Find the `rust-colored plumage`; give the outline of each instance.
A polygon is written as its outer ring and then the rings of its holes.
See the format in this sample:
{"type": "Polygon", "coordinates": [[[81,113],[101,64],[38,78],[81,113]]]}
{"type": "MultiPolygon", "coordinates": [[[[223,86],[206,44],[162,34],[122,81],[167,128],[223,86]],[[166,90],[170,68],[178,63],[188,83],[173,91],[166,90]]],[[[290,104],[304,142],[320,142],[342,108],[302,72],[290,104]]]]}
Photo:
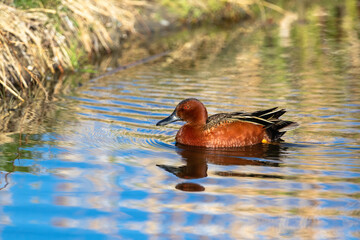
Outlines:
{"type": "Polygon", "coordinates": [[[270,142],[278,141],[285,132],[285,128],[290,129],[299,125],[294,122],[281,120],[278,118],[286,112],[284,109],[278,110],[275,108],[249,113],[243,112],[221,113],[208,117],[207,111],[204,105],[197,99],[192,98],[184,100],[179,103],[172,114],[168,117],[158,122],[157,125],[160,126],[176,121],[181,120],[186,121],[186,124],[180,128],[176,136],[176,141],[181,144],[195,146],[209,147],[213,148],[232,147],[238,147],[270,142]]]}

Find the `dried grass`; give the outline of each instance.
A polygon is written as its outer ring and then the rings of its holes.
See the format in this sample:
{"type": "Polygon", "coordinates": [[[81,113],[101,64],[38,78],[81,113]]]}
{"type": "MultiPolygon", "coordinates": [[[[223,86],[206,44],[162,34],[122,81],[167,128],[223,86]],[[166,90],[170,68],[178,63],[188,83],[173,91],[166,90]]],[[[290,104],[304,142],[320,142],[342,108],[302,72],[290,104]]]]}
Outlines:
{"type": "MultiPolygon", "coordinates": [[[[40,76],[44,76],[49,71],[53,73],[57,70],[70,69],[76,66],[82,51],[89,55],[105,50],[109,52],[114,48],[119,47],[119,41],[114,41],[110,33],[122,31],[122,33],[133,32],[136,20],[138,7],[147,5],[142,1],[124,0],[120,1],[112,0],[105,1],[101,0],[61,0],[61,4],[55,9],[38,8],[23,10],[12,7],[0,2],[0,83],[8,93],[23,101],[27,91],[22,91],[31,87],[34,82],[43,90],[46,96],[46,91],[40,80],[40,76]]],[[[2,94],[4,99],[7,94],[2,94]]]]}

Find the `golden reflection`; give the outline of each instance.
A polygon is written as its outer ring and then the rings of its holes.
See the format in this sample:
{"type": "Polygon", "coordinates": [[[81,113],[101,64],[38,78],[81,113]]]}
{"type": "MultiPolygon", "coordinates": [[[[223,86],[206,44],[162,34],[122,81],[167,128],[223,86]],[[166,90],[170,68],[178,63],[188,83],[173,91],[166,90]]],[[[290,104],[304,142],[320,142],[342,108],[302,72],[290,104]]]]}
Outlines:
{"type": "Polygon", "coordinates": [[[71,196],[55,196],[53,201],[54,205],[65,206],[81,206],[83,204],[80,198],[79,197],[71,196]]]}
{"type": "Polygon", "coordinates": [[[54,226],[64,228],[76,228],[93,230],[100,233],[113,235],[117,233],[118,229],[116,225],[117,224],[115,220],[110,218],[104,217],[92,218],[80,220],[77,220],[69,218],[64,218],[56,217],[51,220],[51,224],[54,226]]]}
{"type": "Polygon", "coordinates": [[[79,226],[79,221],[72,219],[67,218],[63,218],[57,217],[58,218],[54,218],[51,220],[51,224],[56,227],[69,228],[73,228],[79,226]]]}
{"type": "Polygon", "coordinates": [[[58,184],[57,183],[55,190],[61,192],[70,192],[74,191],[78,188],[78,184],[67,182],[62,182],[58,184]]]}
{"type": "Polygon", "coordinates": [[[118,228],[117,226],[118,224],[114,218],[110,217],[101,217],[97,218],[89,219],[88,224],[88,229],[94,230],[101,233],[108,234],[115,234],[118,232],[118,228]]]}

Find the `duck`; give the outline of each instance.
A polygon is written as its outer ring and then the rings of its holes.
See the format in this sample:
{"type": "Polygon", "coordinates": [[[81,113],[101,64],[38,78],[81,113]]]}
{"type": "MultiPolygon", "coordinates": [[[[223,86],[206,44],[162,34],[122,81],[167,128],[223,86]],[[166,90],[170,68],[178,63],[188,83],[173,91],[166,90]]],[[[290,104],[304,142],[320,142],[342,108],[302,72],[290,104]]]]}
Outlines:
{"type": "Polygon", "coordinates": [[[283,141],[281,138],[286,132],[300,126],[296,122],[278,119],[287,111],[284,109],[278,109],[278,107],[253,112],[249,113],[240,111],[225,113],[219,113],[209,116],[206,108],[202,102],[195,98],[188,98],[180,102],[169,116],[156,123],[156,126],[163,126],[178,121],[184,121],[186,122],[178,131],[175,138],[177,144],[200,147],[213,148],[225,148],[249,146],[259,144],[265,144],[283,141]]]}

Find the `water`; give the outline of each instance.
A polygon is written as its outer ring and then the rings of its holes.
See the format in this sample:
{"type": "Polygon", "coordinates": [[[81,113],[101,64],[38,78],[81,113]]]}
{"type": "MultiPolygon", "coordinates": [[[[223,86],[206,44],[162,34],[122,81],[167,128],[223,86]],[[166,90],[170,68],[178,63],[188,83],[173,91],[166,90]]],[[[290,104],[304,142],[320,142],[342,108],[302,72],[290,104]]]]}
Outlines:
{"type": "MultiPolygon", "coordinates": [[[[102,78],[85,82],[74,93],[66,95],[48,106],[41,121],[25,121],[15,132],[2,135],[0,149],[0,235],[4,239],[261,239],[289,238],[294,239],[355,239],[360,237],[360,88],[359,39],[351,46],[347,38],[336,39],[333,35],[318,36],[316,30],[308,31],[304,37],[296,31],[305,26],[299,25],[290,39],[278,37],[276,27],[266,31],[256,28],[246,34],[240,28],[213,31],[205,49],[199,47],[196,62],[184,59],[184,63],[178,63],[176,58],[145,64],[102,78]],[[198,97],[207,107],[209,113],[243,110],[252,111],[278,106],[288,110],[284,118],[301,123],[299,128],[286,134],[283,143],[225,150],[198,149],[176,146],[173,138],[182,122],[160,127],[155,126],[156,122],[170,114],[178,102],[189,97],[198,97]],[[320,40],[304,44],[301,40],[307,37],[320,40]]],[[[194,45],[207,29],[185,33],[185,39],[194,45]]]]}

